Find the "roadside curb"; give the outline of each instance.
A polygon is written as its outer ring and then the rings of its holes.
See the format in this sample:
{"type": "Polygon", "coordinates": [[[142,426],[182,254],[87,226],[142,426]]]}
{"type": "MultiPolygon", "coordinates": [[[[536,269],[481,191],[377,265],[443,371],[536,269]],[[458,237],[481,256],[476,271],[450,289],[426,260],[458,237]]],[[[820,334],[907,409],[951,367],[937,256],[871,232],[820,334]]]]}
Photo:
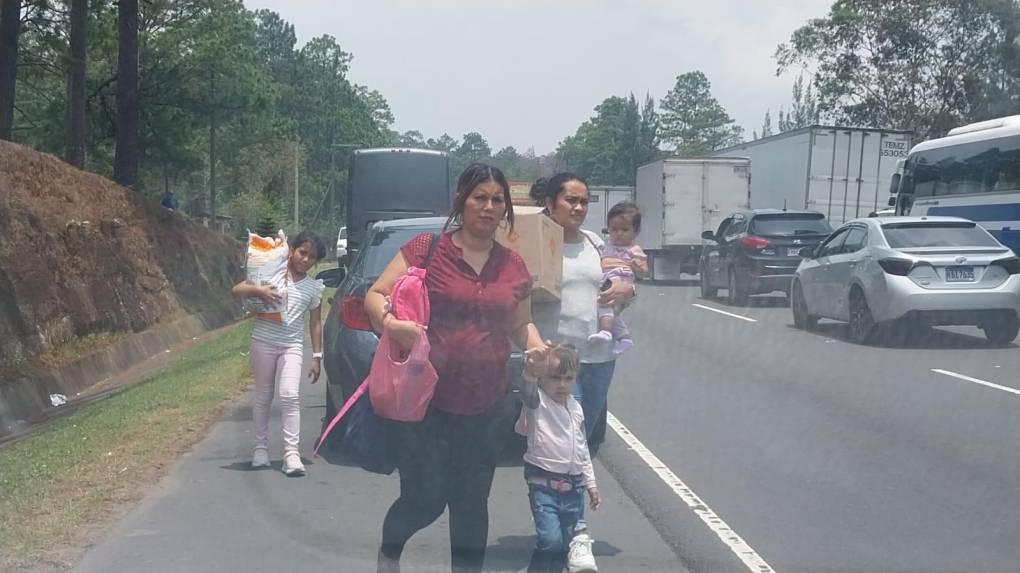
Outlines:
{"type": "Polygon", "coordinates": [[[63,367],[51,370],[36,370],[13,382],[0,384],[0,443],[27,431],[34,425],[60,414],[71,406],[97,384],[120,372],[137,365],[177,345],[242,318],[243,312],[238,304],[216,307],[167,324],[161,324],[128,337],[63,367]],[[52,406],[50,399],[51,394],[60,394],[66,397],[68,403],[58,406],[52,406]]]}

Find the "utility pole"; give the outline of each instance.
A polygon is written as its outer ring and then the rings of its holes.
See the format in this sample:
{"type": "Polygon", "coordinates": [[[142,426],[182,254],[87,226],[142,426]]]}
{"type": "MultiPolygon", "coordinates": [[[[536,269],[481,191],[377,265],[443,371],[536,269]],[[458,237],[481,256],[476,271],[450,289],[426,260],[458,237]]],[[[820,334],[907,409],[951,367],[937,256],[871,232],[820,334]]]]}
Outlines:
{"type": "Polygon", "coordinates": [[[300,232],[299,223],[299,143],[295,140],[294,151],[294,217],[295,233],[300,232]]]}

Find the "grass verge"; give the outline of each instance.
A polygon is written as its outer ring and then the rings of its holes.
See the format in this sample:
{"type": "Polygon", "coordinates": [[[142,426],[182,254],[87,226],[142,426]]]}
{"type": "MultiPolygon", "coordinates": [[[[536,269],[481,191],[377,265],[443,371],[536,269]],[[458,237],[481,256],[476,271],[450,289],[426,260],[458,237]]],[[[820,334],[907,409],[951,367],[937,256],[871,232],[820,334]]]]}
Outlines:
{"type": "Polygon", "coordinates": [[[151,484],[176,458],[176,454],[197,442],[227,404],[250,386],[250,369],[247,356],[251,327],[249,320],[186,352],[173,364],[160,370],[121,393],[88,406],[0,452],[0,570],[44,564],[67,567],[76,546],[121,510],[124,503],[140,498],[143,484],[151,484]]]}

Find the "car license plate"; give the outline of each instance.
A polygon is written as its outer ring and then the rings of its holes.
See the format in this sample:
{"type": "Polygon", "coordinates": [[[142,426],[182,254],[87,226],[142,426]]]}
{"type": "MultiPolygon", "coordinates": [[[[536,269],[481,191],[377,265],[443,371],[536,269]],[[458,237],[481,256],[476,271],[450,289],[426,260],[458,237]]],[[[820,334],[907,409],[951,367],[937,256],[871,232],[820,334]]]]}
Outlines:
{"type": "Polygon", "coordinates": [[[792,257],[799,257],[801,252],[804,247],[798,247],[794,248],[791,248],[787,249],[787,256],[792,257]]]}
{"type": "Polygon", "coordinates": [[[975,280],[974,269],[970,266],[961,266],[957,267],[946,267],[946,282],[972,282],[975,280]]]}

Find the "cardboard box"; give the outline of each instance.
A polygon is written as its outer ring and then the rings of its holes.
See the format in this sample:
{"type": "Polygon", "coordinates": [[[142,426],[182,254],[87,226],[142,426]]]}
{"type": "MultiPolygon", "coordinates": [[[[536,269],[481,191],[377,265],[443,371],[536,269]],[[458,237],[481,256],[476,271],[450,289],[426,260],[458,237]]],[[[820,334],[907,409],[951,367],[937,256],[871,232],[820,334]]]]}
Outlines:
{"type": "Polygon", "coordinates": [[[536,302],[555,302],[560,300],[562,270],[563,228],[543,213],[540,207],[514,207],[515,224],[512,234],[504,227],[497,231],[496,240],[519,254],[524,260],[532,276],[533,284],[532,299],[536,302]]]}

